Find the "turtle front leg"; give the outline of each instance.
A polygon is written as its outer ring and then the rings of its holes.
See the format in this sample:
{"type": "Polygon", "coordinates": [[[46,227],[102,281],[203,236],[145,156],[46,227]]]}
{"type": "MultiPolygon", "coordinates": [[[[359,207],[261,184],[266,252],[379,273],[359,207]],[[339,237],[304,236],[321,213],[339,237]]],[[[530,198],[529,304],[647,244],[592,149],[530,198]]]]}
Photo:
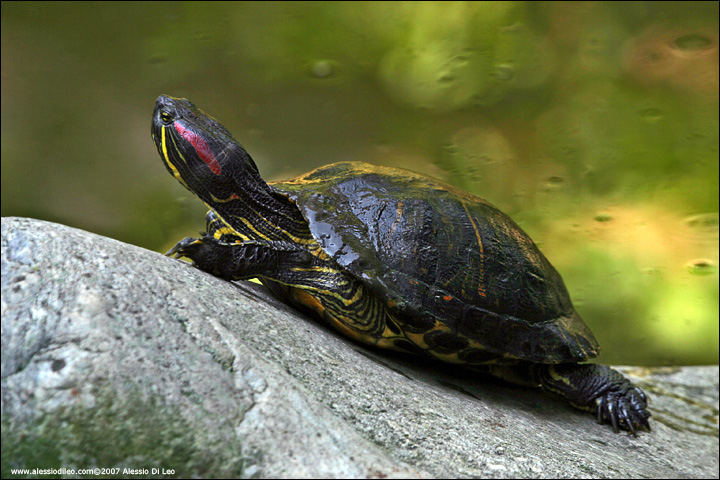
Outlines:
{"type": "Polygon", "coordinates": [[[576,408],[587,411],[594,411],[597,415],[598,423],[610,422],[616,433],[622,428],[635,434],[637,428],[651,429],[648,420],[651,415],[647,408],[648,399],[643,390],[636,386],[618,371],[604,365],[568,363],[555,365],[545,364],[532,364],[531,373],[532,377],[545,390],[563,398],[576,408]]]}
{"type": "Polygon", "coordinates": [[[198,239],[188,237],[177,243],[166,255],[176,257],[186,257],[192,260],[194,266],[206,272],[227,280],[236,280],[257,277],[280,299],[313,312],[343,334],[360,342],[381,347],[407,351],[412,345],[405,338],[401,330],[387,313],[384,302],[368,291],[362,284],[340,270],[333,263],[320,261],[309,252],[294,244],[279,242],[238,241],[238,243],[226,243],[207,234],[198,239]]]}
{"type": "Polygon", "coordinates": [[[227,280],[236,280],[252,278],[261,275],[275,278],[292,276],[292,270],[286,266],[309,265],[313,263],[313,257],[308,251],[298,249],[294,244],[282,242],[262,242],[248,241],[240,243],[225,243],[207,234],[198,239],[188,237],[180,241],[170,250],[165,255],[176,258],[185,257],[193,260],[193,265],[203,271],[227,280]]]}

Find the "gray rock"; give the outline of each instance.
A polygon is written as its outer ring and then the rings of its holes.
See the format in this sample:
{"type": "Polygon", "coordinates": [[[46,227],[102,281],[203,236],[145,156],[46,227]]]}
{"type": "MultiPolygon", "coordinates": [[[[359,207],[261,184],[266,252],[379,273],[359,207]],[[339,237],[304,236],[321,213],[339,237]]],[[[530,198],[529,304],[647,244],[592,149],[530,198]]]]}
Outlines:
{"type": "Polygon", "coordinates": [[[622,369],[651,395],[653,433],[615,434],[612,429],[534,390],[502,384],[462,369],[364,349],[269,297],[258,284],[225,282],[159,254],[62,225],[22,218],[2,218],[2,477],[7,478],[12,468],[118,468],[116,475],[138,477],[122,469],[147,469],[146,476],[239,477],[718,477],[718,367],[630,368],[622,369]]]}

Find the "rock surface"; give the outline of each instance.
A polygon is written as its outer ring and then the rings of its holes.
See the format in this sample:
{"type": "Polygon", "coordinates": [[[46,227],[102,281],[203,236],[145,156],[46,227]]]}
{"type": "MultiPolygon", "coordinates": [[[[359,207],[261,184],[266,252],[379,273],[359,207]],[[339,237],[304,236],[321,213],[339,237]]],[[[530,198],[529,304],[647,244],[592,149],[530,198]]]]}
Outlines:
{"type": "Polygon", "coordinates": [[[608,427],[534,390],[502,384],[461,369],[368,350],[345,339],[268,296],[258,284],[225,282],[160,254],[62,225],[21,218],[2,218],[2,477],[9,478],[13,468],[120,468],[113,476],[137,476],[123,469],[148,469],[147,476],[233,477],[664,477],[669,478],[718,477],[718,367],[628,368],[622,369],[651,396],[653,433],[616,434],[608,427]]]}

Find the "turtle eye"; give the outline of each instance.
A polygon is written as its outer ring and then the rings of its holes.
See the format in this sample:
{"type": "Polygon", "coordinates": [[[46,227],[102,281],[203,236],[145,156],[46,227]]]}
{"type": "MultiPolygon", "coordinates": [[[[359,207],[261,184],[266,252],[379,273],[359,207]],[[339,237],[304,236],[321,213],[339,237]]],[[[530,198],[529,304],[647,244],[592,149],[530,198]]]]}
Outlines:
{"type": "Polygon", "coordinates": [[[160,112],[160,117],[161,121],[165,124],[169,124],[172,123],[173,119],[172,115],[166,111],[164,111],[164,110],[160,112]]]}

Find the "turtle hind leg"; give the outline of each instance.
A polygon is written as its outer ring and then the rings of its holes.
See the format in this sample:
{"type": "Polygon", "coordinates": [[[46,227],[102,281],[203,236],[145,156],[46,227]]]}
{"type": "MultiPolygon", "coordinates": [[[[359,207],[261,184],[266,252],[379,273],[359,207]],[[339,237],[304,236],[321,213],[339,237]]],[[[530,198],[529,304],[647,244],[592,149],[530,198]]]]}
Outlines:
{"type": "Polygon", "coordinates": [[[532,364],[530,371],[533,379],[545,390],[564,399],[578,409],[595,412],[599,423],[609,422],[617,433],[622,428],[635,434],[636,429],[645,428],[650,431],[648,419],[651,415],[647,408],[647,395],[619,372],[604,365],[567,363],[554,365],[546,364],[532,364]]]}

